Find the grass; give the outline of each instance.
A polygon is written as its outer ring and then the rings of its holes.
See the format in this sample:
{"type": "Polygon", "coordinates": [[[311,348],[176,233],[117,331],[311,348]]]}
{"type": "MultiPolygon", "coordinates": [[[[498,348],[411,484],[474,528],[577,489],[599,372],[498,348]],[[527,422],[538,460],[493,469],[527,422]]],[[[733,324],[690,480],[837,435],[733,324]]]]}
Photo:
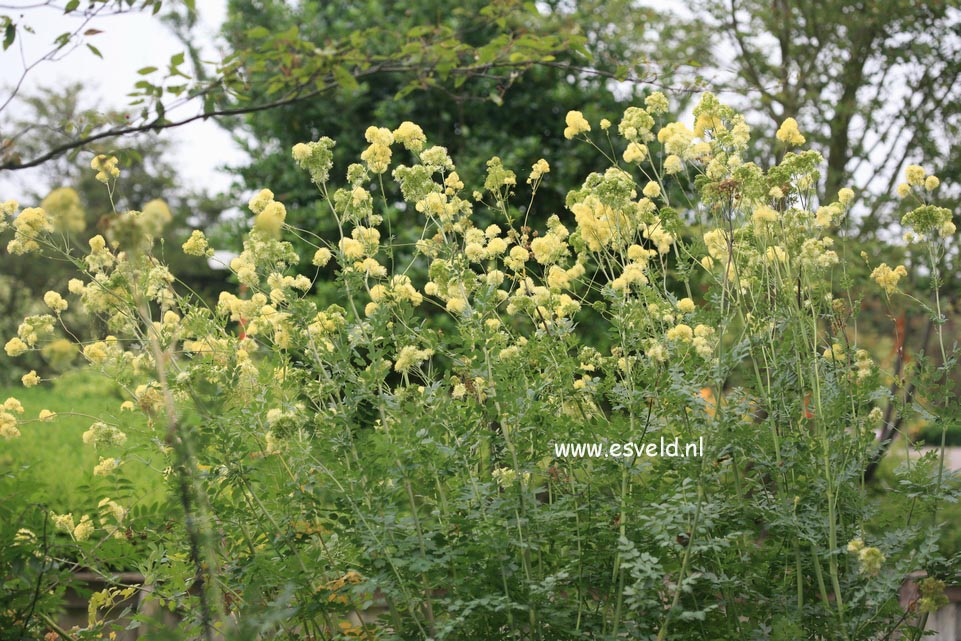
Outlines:
{"type": "Polygon", "coordinates": [[[129,507],[162,501],[166,486],[160,470],[161,460],[156,434],[150,434],[141,413],[119,413],[119,406],[123,399],[112,384],[89,373],[71,372],[54,383],[45,383],[33,388],[18,386],[0,387],[0,401],[11,396],[19,399],[26,411],[20,417],[20,437],[3,442],[0,451],[0,473],[11,471],[21,480],[32,479],[32,496],[19,498],[41,502],[57,512],[84,511],[105,496],[124,501],[129,507]],[[82,442],[82,435],[99,418],[115,424],[129,435],[125,446],[97,450],[82,442]],[[105,477],[94,476],[93,471],[101,457],[119,457],[123,462],[120,469],[105,477]],[[50,422],[35,420],[42,408],[55,412],[57,416],[50,422]]]}

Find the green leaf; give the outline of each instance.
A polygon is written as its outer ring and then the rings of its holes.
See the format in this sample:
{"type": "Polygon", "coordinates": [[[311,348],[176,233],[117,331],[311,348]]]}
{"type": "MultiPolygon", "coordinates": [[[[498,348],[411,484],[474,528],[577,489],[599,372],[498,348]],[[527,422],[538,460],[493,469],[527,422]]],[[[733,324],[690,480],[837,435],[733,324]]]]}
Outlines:
{"type": "Polygon", "coordinates": [[[79,6],[81,0],[71,0],[64,6],[64,14],[70,13],[76,10],[79,6]]]}
{"type": "Polygon", "coordinates": [[[408,30],[407,36],[411,39],[415,39],[420,38],[427,35],[433,31],[434,27],[430,25],[421,25],[408,30]]]}
{"type": "Polygon", "coordinates": [[[140,69],[136,72],[140,75],[147,75],[153,73],[157,71],[157,67],[153,66],[148,66],[140,69]]]}
{"type": "Polygon", "coordinates": [[[212,113],[216,110],[216,102],[214,96],[210,94],[206,94],[203,99],[204,105],[204,114],[208,115],[212,113]]]}
{"type": "Polygon", "coordinates": [[[339,86],[347,91],[352,92],[359,89],[359,84],[351,73],[344,66],[336,66],[333,70],[334,77],[339,86]]]}
{"type": "Polygon", "coordinates": [[[16,26],[11,22],[7,22],[4,32],[3,47],[4,50],[8,49],[13,43],[16,37],[16,26]]]}
{"type": "Polygon", "coordinates": [[[396,93],[393,100],[399,100],[405,97],[420,87],[418,80],[414,80],[409,82],[396,93]]]}
{"type": "Polygon", "coordinates": [[[172,56],[170,60],[170,64],[175,67],[183,63],[185,58],[184,52],[180,52],[172,56]]]}
{"type": "Polygon", "coordinates": [[[103,56],[99,49],[93,45],[89,44],[87,44],[88,49],[95,55],[99,58],[103,59],[103,56]]]}

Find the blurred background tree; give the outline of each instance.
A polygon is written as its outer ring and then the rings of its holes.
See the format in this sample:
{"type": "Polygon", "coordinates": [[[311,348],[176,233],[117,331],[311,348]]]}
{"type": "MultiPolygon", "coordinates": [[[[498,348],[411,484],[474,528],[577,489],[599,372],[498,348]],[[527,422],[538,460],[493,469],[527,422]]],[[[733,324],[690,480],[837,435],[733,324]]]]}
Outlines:
{"type": "Polygon", "coordinates": [[[920,162],[932,172],[956,182],[961,173],[958,114],[961,103],[961,4],[956,0],[774,0],[696,0],[690,4],[686,31],[697,43],[710,43],[714,54],[700,58],[702,65],[696,72],[727,99],[754,113],[753,124],[770,137],[785,118],[796,117],[807,140],[825,156],[827,168],[822,187],[823,199],[833,199],[840,187],[855,186],[862,201],[861,232],[871,235],[900,220],[891,198],[907,164],[920,162]]]}
{"type": "MultiPolygon", "coordinates": [[[[254,160],[239,171],[247,188],[256,189],[268,184],[294,202],[313,200],[316,192],[303,173],[289,162],[289,150],[294,144],[326,135],[337,140],[336,157],[341,168],[356,160],[367,144],[362,134],[369,125],[393,127],[408,119],[423,126],[430,142],[447,147],[467,184],[483,176],[485,160],[509,150],[513,157],[501,159],[521,175],[541,156],[551,162],[555,188],[545,184],[545,208],[559,211],[563,206],[563,185],[576,184],[592,152],[575,149],[560,136],[567,111],[581,109],[595,122],[602,117],[614,117],[652,86],[615,82],[612,77],[646,67],[642,44],[652,39],[652,27],[664,17],[651,9],[639,8],[627,1],[579,3],[565,11],[561,2],[540,3],[538,11],[520,10],[520,4],[509,12],[491,12],[485,0],[469,0],[454,5],[436,0],[402,3],[374,0],[367,2],[307,2],[294,5],[280,1],[231,0],[222,34],[236,48],[250,47],[251,25],[280,31],[297,24],[301,37],[322,46],[385,23],[397,26],[392,39],[368,41],[371,58],[409,45],[404,34],[416,28],[426,33],[453,33],[457,40],[482,48],[489,43],[507,43],[509,38],[528,38],[555,32],[585,37],[585,48],[570,50],[524,72],[500,76],[426,78],[413,71],[408,73],[386,72],[374,74],[347,90],[295,105],[250,114],[229,123],[254,160]]],[[[671,71],[657,69],[658,85],[670,83],[671,71]]],[[[699,46],[678,40],[674,46],[699,46]]]]}

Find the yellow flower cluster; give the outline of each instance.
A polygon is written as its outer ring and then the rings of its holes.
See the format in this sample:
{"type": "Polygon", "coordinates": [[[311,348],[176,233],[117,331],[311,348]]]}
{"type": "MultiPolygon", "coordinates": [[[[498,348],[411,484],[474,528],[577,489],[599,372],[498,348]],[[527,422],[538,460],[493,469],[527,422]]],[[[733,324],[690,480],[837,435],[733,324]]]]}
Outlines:
{"type": "Polygon", "coordinates": [[[838,264],[839,258],[836,252],[832,248],[834,241],[832,237],[825,237],[821,238],[808,238],[802,244],[800,254],[800,259],[803,265],[813,269],[823,269],[838,264]]]}
{"type": "Polygon", "coordinates": [[[7,249],[11,254],[20,255],[39,250],[38,238],[44,233],[51,232],[55,229],[50,218],[43,208],[25,208],[14,220],[12,225],[15,230],[15,237],[7,244],[7,249]]]}
{"type": "Polygon", "coordinates": [[[41,378],[40,378],[35,370],[31,370],[30,372],[22,376],[21,380],[23,385],[26,387],[33,387],[37,385],[41,382],[41,378]]]}
{"type": "Polygon", "coordinates": [[[708,130],[712,130],[715,134],[726,130],[722,120],[712,113],[708,112],[703,112],[696,116],[693,132],[695,136],[699,138],[703,138],[708,130]]]}
{"type": "Polygon", "coordinates": [[[945,591],[946,586],[944,581],[932,577],[928,577],[921,580],[918,584],[921,599],[917,600],[917,610],[922,614],[932,614],[936,612],[949,604],[949,599],[945,591]]]}
{"type": "Polygon", "coordinates": [[[906,182],[900,183],[897,188],[897,193],[900,198],[905,198],[911,194],[915,188],[923,188],[925,191],[930,192],[938,188],[940,184],[940,179],[936,176],[927,174],[926,170],[922,166],[916,165],[909,165],[905,170],[905,174],[906,182]]]}
{"type": "Polygon", "coordinates": [[[5,351],[8,356],[15,357],[22,355],[31,348],[19,337],[13,337],[5,345],[5,351]]]}
{"type": "Polygon", "coordinates": [[[164,199],[153,199],[144,204],[139,220],[140,224],[146,233],[155,238],[161,235],[165,226],[169,224],[173,219],[169,206],[164,199]]]}
{"type": "Polygon", "coordinates": [[[781,141],[789,145],[796,146],[803,145],[806,141],[805,137],[800,133],[797,121],[794,118],[790,117],[783,121],[776,133],[776,138],[781,141]]]}
{"type": "Polygon", "coordinates": [[[926,175],[926,172],[923,167],[916,165],[909,165],[905,170],[905,174],[907,181],[910,186],[923,186],[926,175]]]}
{"type": "Polygon", "coordinates": [[[100,420],[91,425],[89,429],[83,433],[82,438],[84,443],[95,447],[108,446],[120,446],[124,444],[127,438],[126,434],[114,426],[110,426],[100,420]]]}
{"type": "Polygon", "coordinates": [[[499,194],[504,187],[509,188],[516,185],[516,177],[515,173],[504,166],[501,158],[496,155],[487,161],[486,165],[487,169],[487,173],[484,185],[485,189],[495,194],[499,194]]]}
{"type": "Polygon", "coordinates": [[[665,337],[667,340],[681,342],[691,342],[694,337],[694,331],[688,324],[679,324],[667,330],[665,337]]]}
{"type": "Polygon", "coordinates": [[[543,236],[538,237],[532,240],[530,244],[531,252],[538,263],[542,265],[550,265],[559,261],[568,255],[568,246],[565,240],[567,236],[567,229],[558,223],[557,227],[543,236]]]}
{"type": "Polygon", "coordinates": [[[667,97],[660,91],[653,92],[645,98],[645,103],[648,113],[655,115],[668,112],[670,107],[667,97]]]}
{"type": "Polygon", "coordinates": [[[419,366],[434,354],[433,349],[420,349],[414,346],[405,346],[398,352],[394,366],[394,370],[400,373],[407,373],[412,369],[419,366]]]}
{"type": "Polygon", "coordinates": [[[527,180],[528,184],[533,184],[539,181],[542,177],[542,176],[550,171],[550,167],[547,161],[542,158],[537,161],[532,167],[531,173],[527,180]]]}
{"type": "Polygon", "coordinates": [[[310,289],[312,283],[310,279],[303,275],[292,276],[274,272],[269,275],[267,279],[267,284],[270,289],[269,295],[271,302],[277,304],[288,302],[288,294],[295,290],[305,292],[310,289]]]}
{"type": "Polygon", "coordinates": [[[655,124],[654,119],[647,110],[634,106],[626,108],[618,127],[618,133],[630,142],[646,143],[655,139],[651,131],[655,124]]]}
{"type": "Polygon", "coordinates": [[[386,285],[376,285],[370,289],[370,294],[372,302],[379,303],[385,302],[408,303],[413,306],[417,306],[421,304],[423,300],[423,296],[413,285],[409,277],[403,274],[399,274],[392,277],[391,281],[386,285]]]}
{"type": "Polygon", "coordinates": [[[328,137],[322,137],[317,141],[306,143],[298,143],[294,145],[291,152],[293,158],[303,170],[308,171],[312,181],[319,186],[327,181],[333,160],[332,149],[336,143],[328,137]]]}
{"type": "Polygon", "coordinates": [[[778,212],[766,205],[762,204],[753,211],[752,218],[752,223],[759,228],[769,224],[773,224],[777,222],[779,218],[778,212]]]}
{"type": "MultiPolygon", "coordinates": [[[[134,391],[134,396],[140,409],[148,414],[156,414],[163,407],[164,401],[162,392],[158,383],[154,381],[147,384],[142,384],[137,386],[134,391]]],[[[121,445],[126,436],[121,434],[121,440],[116,444],[121,445]]]]}
{"type": "Polygon", "coordinates": [[[833,343],[832,345],[824,350],[822,354],[825,359],[832,362],[842,362],[845,357],[845,352],[843,346],[839,343],[833,343]]]}
{"type": "Polygon", "coordinates": [[[9,397],[0,407],[0,437],[7,439],[15,438],[20,436],[20,432],[17,426],[17,422],[16,414],[24,414],[24,409],[21,403],[15,398],[9,397]]]}
{"type": "Polygon", "coordinates": [[[865,546],[864,542],[859,537],[849,542],[847,546],[848,552],[856,554],[859,562],[859,569],[861,573],[873,576],[878,574],[886,557],[878,548],[865,546]]]}
{"type": "Polygon", "coordinates": [[[100,457],[100,461],[94,468],[93,472],[94,476],[107,476],[120,467],[119,459],[100,457]]]}
{"type": "Polygon", "coordinates": [[[40,202],[40,207],[48,213],[53,222],[56,231],[63,232],[77,233],[83,231],[86,226],[85,213],[81,205],[79,194],[73,188],[63,187],[54,190],[40,202]]]}
{"type": "Polygon", "coordinates": [[[190,237],[183,243],[182,248],[185,254],[193,256],[204,257],[202,256],[210,257],[214,255],[214,250],[209,247],[207,239],[202,230],[193,230],[190,237]]]}
{"type": "Polygon", "coordinates": [[[66,338],[60,338],[47,342],[40,350],[41,355],[47,362],[53,368],[61,371],[67,369],[72,362],[77,353],[76,345],[70,340],[66,338]]]}
{"type": "Polygon", "coordinates": [[[646,275],[647,262],[646,258],[639,261],[635,261],[627,263],[619,276],[612,280],[610,284],[612,288],[619,291],[626,290],[633,285],[644,285],[648,284],[649,280],[646,275]]]}
{"type": "Polygon", "coordinates": [[[328,264],[332,257],[331,251],[325,247],[317,249],[312,258],[312,264],[319,267],[323,267],[328,264]]]}
{"type": "Polygon", "coordinates": [[[672,175],[682,172],[684,167],[682,159],[677,154],[669,154],[664,161],[664,170],[666,174],[672,175]]]}
{"type": "Polygon", "coordinates": [[[426,142],[426,137],[421,127],[409,121],[403,121],[400,125],[393,133],[393,141],[403,145],[410,151],[416,153],[422,150],[426,142]]]}
{"type": "Polygon", "coordinates": [[[617,209],[603,202],[596,196],[592,194],[581,201],[570,206],[582,236],[591,251],[598,252],[608,247],[620,248],[629,243],[634,237],[638,228],[636,210],[617,209]]]}
{"type": "Polygon", "coordinates": [[[871,376],[874,370],[874,362],[867,350],[863,349],[858,349],[855,353],[855,365],[857,369],[857,376],[858,380],[863,380],[871,376]]]}
{"type": "Polygon", "coordinates": [[[107,184],[111,178],[115,179],[120,176],[120,171],[118,167],[118,159],[114,156],[109,157],[103,154],[99,154],[92,159],[91,164],[91,168],[97,171],[96,180],[102,183],[107,184]]]}
{"type": "Polygon", "coordinates": [[[720,229],[714,229],[703,234],[703,238],[709,257],[714,260],[721,262],[726,262],[729,254],[728,238],[724,231],[720,229]]]}
{"type": "Polygon", "coordinates": [[[286,207],[281,203],[274,200],[272,191],[264,188],[250,200],[249,205],[250,210],[255,214],[254,229],[263,233],[270,238],[279,238],[286,216],[286,207]]]}
{"type": "Polygon", "coordinates": [[[371,172],[377,174],[382,174],[387,171],[391,158],[391,152],[390,145],[394,143],[394,135],[389,129],[370,126],[365,133],[365,138],[370,146],[362,152],[361,157],[371,172]]]}
{"type": "Polygon", "coordinates": [[[71,535],[75,540],[80,542],[88,540],[94,531],[95,527],[89,515],[83,515],[79,523],[75,524],[72,513],[60,515],[51,512],[51,517],[54,527],[71,535]]]}
{"type": "Polygon", "coordinates": [[[0,202],[0,218],[10,217],[14,215],[19,207],[19,203],[15,200],[9,200],[0,202]]]}
{"type": "Polygon", "coordinates": [[[507,489],[514,486],[519,477],[524,484],[528,483],[531,477],[530,472],[524,472],[519,475],[514,469],[504,467],[492,469],[491,475],[492,479],[503,489],[507,489]]]}
{"type": "Polygon", "coordinates": [[[651,223],[642,223],[640,227],[643,237],[651,241],[655,246],[659,254],[666,255],[675,241],[675,236],[666,230],[660,218],[655,216],[651,223]]]}
{"type": "Polygon", "coordinates": [[[55,322],[54,317],[47,314],[26,317],[18,328],[18,336],[11,339],[5,344],[5,352],[12,357],[16,357],[35,347],[40,339],[52,334],[55,322]]]}
{"type": "Polygon", "coordinates": [[[454,296],[449,299],[445,305],[445,309],[452,314],[458,315],[462,314],[467,310],[468,304],[467,300],[461,296],[454,296]]]}
{"type": "Polygon", "coordinates": [[[106,240],[100,235],[94,235],[88,242],[90,248],[90,252],[84,259],[87,266],[92,272],[103,272],[115,263],[115,257],[106,246],[106,240]]]}
{"type": "Polygon", "coordinates": [[[708,359],[712,357],[714,353],[714,345],[712,340],[715,334],[714,328],[701,324],[697,324],[694,329],[694,337],[692,341],[692,345],[695,351],[701,358],[708,359]]]}
{"type": "Polygon", "coordinates": [[[886,263],[883,263],[872,271],[871,278],[877,282],[888,295],[892,294],[897,290],[900,279],[907,276],[907,270],[902,264],[893,269],[889,267],[886,263]]]}
{"type": "Polygon", "coordinates": [[[625,150],[623,154],[623,160],[628,163],[642,163],[647,159],[649,151],[647,145],[635,142],[630,142],[625,150]]]}
{"type": "Polygon", "coordinates": [[[510,296],[506,311],[508,315],[514,315],[520,312],[526,312],[538,326],[546,329],[557,321],[575,314],[580,308],[580,303],[567,294],[552,292],[550,288],[535,284],[531,278],[527,277],[519,281],[514,295],[510,296]]]}
{"type": "Polygon", "coordinates": [[[458,209],[454,201],[451,201],[445,193],[431,192],[415,204],[415,210],[426,215],[426,216],[435,218],[446,226],[451,224],[458,209]]]}
{"type": "MultiPolygon", "coordinates": [[[[698,355],[705,359],[712,358],[714,351],[713,339],[716,331],[707,325],[699,324],[692,328],[688,324],[680,323],[667,330],[664,336],[669,341],[679,343],[690,343],[698,355]]],[[[662,352],[663,347],[655,342],[648,350],[648,355],[657,360],[662,361],[666,359],[666,351],[662,352]]],[[[665,320],[672,317],[668,316],[665,320]]]]}
{"type": "Polygon", "coordinates": [[[815,213],[815,226],[819,228],[828,228],[841,217],[842,212],[836,204],[819,207],[815,213]]]}
{"type": "Polygon", "coordinates": [[[119,350],[114,342],[97,341],[84,346],[82,351],[83,355],[90,363],[97,364],[102,364],[114,353],[119,350]]]}
{"type": "Polygon", "coordinates": [[[562,290],[569,289],[574,281],[582,277],[586,273],[586,269],[582,263],[579,262],[574,264],[571,268],[566,269],[557,265],[553,265],[549,268],[547,276],[547,283],[550,288],[556,290],[562,290]]]}
{"type": "MultiPolygon", "coordinates": [[[[453,171],[454,165],[446,148],[439,146],[433,146],[421,152],[419,157],[422,163],[430,170],[436,172],[453,171]]],[[[487,165],[490,166],[490,160],[487,165]]]]}
{"type": "Polygon", "coordinates": [[[265,333],[272,335],[274,346],[279,349],[289,349],[295,336],[295,329],[290,321],[291,313],[279,311],[274,305],[268,304],[258,309],[255,314],[250,320],[245,331],[248,336],[255,336],[265,333]]]}
{"type": "Polygon", "coordinates": [[[44,294],[43,300],[45,304],[58,315],[67,310],[68,308],[68,304],[57,291],[49,291],[44,294]]]}
{"type": "Polygon", "coordinates": [[[694,137],[694,132],[690,130],[687,126],[679,122],[667,123],[657,134],[657,140],[664,145],[666,153],[683,157],[687,154],[692,144],[694,137]]]}
{"type": "MultiPolygon", "coordinates": [[[[270,265],[272,270],[283,269],[288,265],[298,260],[298,256],[293,250],[289,243],[282,242],[271,236],[257,232],[250,235],[244,242],[244,248],[240,255],[231,260],[229,267],[236,275],[241,284],[256,289],[260,288],[260,277],[258,271],[258,265],[270,265]]],[[[266,209],[270,202],[260,205],[266,209]]],[[[267,190],[263,190],[269,194],[272,202],[272,194],[267,190]]]]}
{"type": "Polygon", "coordinates": [[[580,111],[569,111],[565,119],[566,127],[563,134],[566,139],[572,139],[579,134],[591,131],[591,127],[589,123],[580,111]]]}
{"type": "Polygon", "coordinates": [[[108,531],[113,533],[114,538],[124,538],[123,532],[121,526],[127,514],[127,510],[119,504],[106,496],[98,502],[98,509],[100,513],[100,521],[101,527],[108,531]]]}

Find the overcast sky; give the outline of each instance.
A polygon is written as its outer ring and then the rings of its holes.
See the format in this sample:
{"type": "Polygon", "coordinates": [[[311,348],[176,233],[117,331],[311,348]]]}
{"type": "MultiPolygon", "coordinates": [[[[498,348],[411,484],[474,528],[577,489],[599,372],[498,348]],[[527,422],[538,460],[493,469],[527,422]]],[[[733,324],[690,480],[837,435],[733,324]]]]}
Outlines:
{"type": "MultiPolygon", "coordinates": [[[[158,20],[147,12],[133,12],[125,15],[100,17],[87,26],[103,31],[87,39],[102,52],[103,61],[84,47],[77,48],[60,61],[45,62],[29,72],[21,89],[24,95],[35,93],[38,88],[81,82],[105,109],[126,107],[131,100],[127,95],[139,78],[136,70],[149,66],[163,67],[174,54],[183,51],[182,45],[158,20]]],[[[221,165],[240,162],[244,156],[227,133],[211,121],[199,121],[162,133],[175,142],[176,164],[180,168],[183,184],[219,191],[226,190],[230,183],[230,176],[216,168],[221,165]]],[[[0,52],[0,104],[4,103],[24,70],[24,62],[29,65],[45,53],[56,36],[65,31],[75,29],[78,19],[52,7],[28,8],[18,11],[9,7],[27,7],[37,4],[37,0],[4,0],[0,12],[32,26],[36,34],[18,33],[18,42],[5,52],[0,52]]],[[[198,42],[204,46],[204,60],[219,60],[220,52],[214,36],[225,15],[226,0],[201,0],[197,4],[203,22],[196,31],[198,42]]],[[[10,198],[23,200],[24,186],[37,187],[42,181],[41,172],[36,170],[0,171],[0,201],[10,198]]],[[[16,106],[16,97],[7,110],[0,112],[0,132],[16,106]]],[[[200,108],[191,106],[178,114],[193,115],[200,108]]]]}

